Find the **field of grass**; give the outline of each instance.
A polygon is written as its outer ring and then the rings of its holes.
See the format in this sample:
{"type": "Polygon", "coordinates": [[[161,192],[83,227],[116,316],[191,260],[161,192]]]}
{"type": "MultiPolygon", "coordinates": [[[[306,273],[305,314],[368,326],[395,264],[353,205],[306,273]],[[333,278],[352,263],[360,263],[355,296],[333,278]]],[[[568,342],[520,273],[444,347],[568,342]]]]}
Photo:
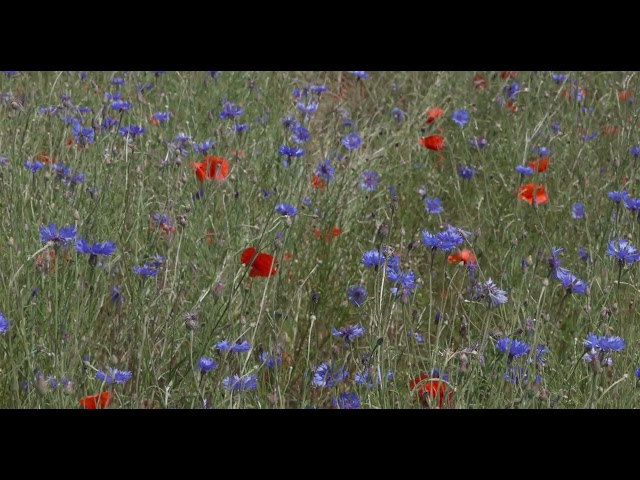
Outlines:
{"type": "Polygon", "coordinates": [[[638,406],[639,320],[640,207],[638,75],[630,72],[166,72],[3,72],[0,76],[0,223],[0,408],[43,408],[632,408],[638,406]]]}

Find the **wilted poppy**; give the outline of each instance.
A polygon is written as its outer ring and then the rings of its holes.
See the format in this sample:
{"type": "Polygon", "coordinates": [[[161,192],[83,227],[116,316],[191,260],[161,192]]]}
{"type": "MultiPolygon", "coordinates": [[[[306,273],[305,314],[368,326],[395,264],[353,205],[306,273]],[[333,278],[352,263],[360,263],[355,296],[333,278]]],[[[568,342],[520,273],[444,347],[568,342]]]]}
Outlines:
{"type": "Polygon", "coordinates": [[[79,400],[79,404],[83,406],[86,409],[97,409],[97,405],[99,404],[101,409],[105,408],[111,404],[114,395],[110,391],[106,391],[101,394],[90,395],[83,398],[79,400]]]}
{"type": "Polygon", "coordinates": [[[324,180],[320,177],[316,175],[315,174],[312,178],[312,187],[318,189],[322,189],[324,188],[326,184],[324,180]]]}
{"type": "Polygon", "coordinates": [[[426,112],[427,120],[426,118],[426,123],[429,124],[433,122],[437,119],[441,117],[443,113],[442,109],[438,107],[430,107],[426,112]]]}
{"type": "Polygon", "coordinates": [[[533,204],[534,198],[534,195],[536,204],[546,203],[549,200],[546,194],[544,185],[535,184],[531,184],[523,185],[517,191],[519,198],[526,201],[531,204],[533,204]]]}
{"type": "Polygon", "coordinates": [[[632,93],[630,90],[623,90],[618,92],[618,97],[621,102],[625,102],[627,101],[632,102],[634,99],[633,91],[632,93]]]}
{"type": "Polygon", "coordinates": [[[515,113],[517,110],[517,105],[512,101],[508,101],[506,105],[505,104],[505,108],[509,109],[512,113],[515,113]]]}
{"type": "Polygon", "coordinates": [[[249,273],[249,277],[254,277],[258,276],[267,277],[278,272],[271,267],[278,265],[273,256],[261,252],[256,255],[256,249],[253,247],[247,247],[241,255],[241,263],[246,266],[251,267],[251,271],[249,273]],[[251,262],[252,258],[254,262],[251,262]]]}
{"type": "Polygon", "coordinates": [[[48,163],[55,164],[56,160],[52,158],[47,154],[43,152],[41,152],[35,156],[35,160],[37,160],[43,163],[48,163]]]}
{"type": "Polygon", "coordinates": [[[449,254],[448,259],[449,263],[457,264],[462,262],[466,265],[468,263],[476,263],[476,259],[474,254],[470,250],[466,249],[463,249],[458,252],[450,255],[449,254]]]}
{"type": "MultiPolygon", "coordinates": [[[[330,237],[334,238],[340,235],[343,231],[335,226],[334,225],[331,229],[324,234],[324,239],[326,243],[329,243],[330,237]]],[[[313,232],[315,236],[319,239],[322,238],[322,234],[320,230],[316,227],[313,227],[313,232]]]]}
{"type": "Polygon", "coordinates": [[[419,145],[434,151],[440,151],[444,149],[444,140],[442,136],[436,135],[433,135],[421,138],[418,141],[419,145]]]}
{"type": "Polygon", "coordinates": [[[536,171],[540,173],[545,171],[547,168],[549,164],[550,159],[548,157],[544,157],[535,160],[531,162],[529,162],[528,166],[534,171],[536,171]]]}
{"type": "Polygon", "coordinates": [[[417,377],[409,383],[410,389],[415,391],[421,403],[424,407],[429,408],[430,404],[430,399],[434,399],[438,398],[438,407],[442,408],[446,398],[446,406],[451,406],[452,402],[452,391],[448,387],[447,383],[437,378],[432,378],[428,375],[424,373],[417,377]]]}
{"type": "Polygon", "coordinates": [[[619,132],[619,128],[614,126],[605,126],[602,131],[602,135],[607,136],[612,135],[619,132]]]}
{"type": "Polygon", "coordinates": [[[475,88],[479,90],[483,90],[488,89],[488,84],[487,82],[482,75],[478,74],[475,74],[473,78],[473,83],[475,88]]]}
{"type": "Polygon", "coordinates": [[[501,71],[500,76],[503,79],[511,78],[515,78],[517,75],[517,71],[501,71]]]}

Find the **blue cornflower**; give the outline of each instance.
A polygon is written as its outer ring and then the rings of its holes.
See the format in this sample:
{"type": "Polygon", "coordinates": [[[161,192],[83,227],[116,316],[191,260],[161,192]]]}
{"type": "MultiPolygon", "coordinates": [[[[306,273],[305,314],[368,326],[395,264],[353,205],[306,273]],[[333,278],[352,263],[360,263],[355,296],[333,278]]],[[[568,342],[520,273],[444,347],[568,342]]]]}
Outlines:
{"type": "Polygon", "coordinates": [[[452,118],[453,122],[462,127],[469,121],[469,115],[467,111],[463,109],[459,109],[452,112],[452,118]]]}
{"type": "Polygon", "coordinates": [[[4,316],[0,311],[0,334],[5,334],[7,331],[9,327],[10,323],[7,319],[6,320],[4,316]]]}
{"type": "Polygon", "coordinates": [[[243,340],[237,340],[235,344],[231,347],[231,352],[236,353],[240,353],[245,352],[251,349],[250,345],[246,340],[242,341],[243,340]]]}
{"type": "Polygon", "coordinates": [[[384,255],[377,250],[371,250],[365,252],[362,257],[361,262],[366,268],[376,267],[380,266],[384,263],[385,259],[384,255]]]}
{"type": "Polygon", "coordinates": [[[295,119],[293,114],[289,114],[287,117],[281,118],[281,122],[286,129],[295,130],[299,125],[300,127],[300,123],[296,120],[295,119]]]}
{"type": "Polygon", "coordinates": [[[119,125],[119,120],[106,116],[102,120],[101,124],[101,128],[104,130],[109,130],[113,127],[119,125]]]}
{"type": "Polygon", "coordinates": [[[157,269],[158,269],[164,260],[164,257],[160,256],[161,255],[156,254],[150,264],[151,267],[157,269]]]}
{"type": "Polygon", "coordinates": [[[144,264],[143,266],[134,266],[132,271],[136,274],[143,276],[156,276],[158,272],[158,270],[149,266],[148,264],[144,264]]]}
{"type": "Polygon", "coordinates": [[[467,167],[461,166],[458,170],[458,175],[462,178],[468,180],[469,180],[474,176],[475,170],[473,167],[467,167]]]}
{"type": "Polygon", "coordinates": [[[92,256],[96,256],[100,255],[105,256],[110,256],[116,249],[115,243],[109,241],[98,243],[99,242],[94,243],[90,246],[84,239],[78,239],[75,244],[75,247],[78,253],[88,254],[92,256]]]}
{"type": "Polygon", "coordinates": [[[275,357],[267,352],[261,352],[258,357],[262,365],[266,366],[268,368],[273,368],[281,364],[281,354],[277,353],[275,357]]]}
{"type": "Polygon", "coordinates": [[[113,95],[109,92],[105,92],[104,97],[103,95],[104,101],[104,102],[115,101],[119,100],[121,97],[121,93],[118,89],[113,95]]]}
{"type": "Polygon", "coordinates": [[[441,243],[436,234],[433,234],[426,230],[422,232],[422,244],[428,248],[435,249],[439,248],[441,243]]]}
{"type": "Polygon", "coordinates": [[[214,344],[214,347],[217,352],[222,353],[226,352],[230,350],[232,346],[232,344],[229,340],[225,339],[222,340],[214,344]]]}
{"type": "Polygon", "coordinates": [[[350,133],[342,138],[341,142],[344,147],[348,150],[354,150],[360,147],[362,141],[361,137],[354,133],[350,133]]]}
{"type": "Polygon", "coordinates": [[[616,258],[621,266],[626,263],[629,264],[640,261],[640,253],[636,247],[631,246],[627,240],[623,239],[616,240],[613,240],[609,242],[607,247],[606,256],[610,256],[616,258]]]}
{"type": "Polygon", "coordinates": [[[58,231],[56,224],[50,224],[45,227],[41,225],[39,228],[40,240],[43,243],[52,242],[59,244],[66,245],[74,240],[78,231],[75,226],[61,227],[58,231]]]}
{"type": "Polygon", "coordinates": [[[312,85],[308,88],[313,92],[319,95],[324,92],[328,90],[327,89],[326,85],[320,85],[316,86],[312,85]]]}
{"type": "MultiPolygon", "coordinates": [[[[449,227],[443,231],[436,234],[436,236],[440,243],[439,242],[438,248],[443,251],[448,251],[453,249],[464,242],[464,238],[461,234],[459,230],[454,227],[449,227]]],[[[423,239],[424,241],[424,234],[423,239]]]]}
{"type": "Polygon", "coordinates": [[[588,261],[590,260],[590,257],[588,253],[583,247],[579,247],[578,250],[578,254],[581,259],[581,260],[588,261]]]}
{"type": "Polygon", "coordinates": [[[110,300],[117,306],[121,305],[125,300],[125,296],[120,292],[120,289],[118,285],[115,285],[111,288],[110,293],[110,300]]]}
{"type": "Polygon", "coordinates": [[[95,378],[108,385],[115,383],[119,384],[123,384],[127,382],[132,376],[132,371],[122,371],[115,369],[110,368],[106,374],[99,370],[95,374],[95,378]]]}
{"type": "Polygon", "coordinates": [[[337,398],[335,397],[332,398],[332,404],[333,408],[344,409],[358,409],[360,405],[359,399],[355,393],[341,393],[337,398]]]}
{"type": "Polygon", "coordinates": [[[369,77],[369,75],[364,71],[351,71],[347,72],[350,73],[354,75],[359,79],[368,79],[369,77]]]}
{"type": "Polygon", "coordinates": [[[303,112],[307,115],[311,115],[315,113],[316,112],[318,107],[318,103],[314,101],[313,101],[306,104],[299,102],[296,104],[297,109],[303,112]]]}
{"type": "Polygon", "coordinates": [[[515,168],[516,172],[517,172],[523,175],[530,175],[533,173],[533,169],[531,167],[522,165],[517,165],[515,168]]]}
{"type": "Polygon", "coordinates": [[[532,154],[537,156],[544,157],[548,156],[552,153],[550,148],[544,146],[538,147],[539,146],[535,146],[533,147],[532,148],[532,154]]]}
{"type": "MultiPolygon", "coordinates": [[[[528,372],[525,367],[510,367],[503,377],[506,381],[512,384],[518,385],[527,383],[529,379],[528,372]]],[[[534,383],[539,384],[541,380],[540,375],[537,373],[534,383]]]]}
{"type": "Polygon", "coordinates": [[[340,383],[349,375],[344,366],[339,368],[331,367],[324,363],[321,363],[313,372],[312,385],[318,387],[332,387],[337,384],[340,383]]]}
{"type": "Polygon", "coordinates": [[[158,122],[162,123],[167,121],[168,120],[170,116],[170,112],[155,112],[157,113],[153,113],[152,117],[158,122]]]}
{"type": "Polygon", "coordinates": [[[198,362],[197,366],[203,374],[212,370],[216,368],[217,364],[217,362],[209,357],[204,356],[203,355],[198,362]]]}
{"type": "Polygon", "coordinates": [[[629,152],[632,156],[636,157],[640,156],[640,147],[638,146],[632,146],[629,148],[629,152]]]}
{"type": "Polygon", "coordinates": [[[239,116],[243,114],[243,109],[230,102],[226,102],[223,107],[222,111],[218,114],[220,119],[234,119],[239,116]]]}
{"type": "Polygon", "coordinates": [[[613,336],[607,337],[605,336],[597,337],[592,333],[590,332],[587,337],[584,341],[584,347],[591,350],[612,351],[619,351],[625,348],[625,340],[618,336],[613,336]]]}
{"type": "Polygon", "coordinates": [[[121,77],[115,77],[110,80],[110,83],[113,85],[117,85],[119,86],[124,84],[124,79],[121,77]]]}
{"type": "Polygon", "coordinates": [[[536,347],[536,363],[543,365],[545,364],[546,359],[543,358],[543,355],[549,353],[549,350],[545,345],[541,344],[536,347]]]}
{"type": "Polygon", "coordinates": [[[571,208],[571,214],[573,219],[583,219],[584,217],[584,208],[582,203],[578,202],[578,203],[573,204],[571,208]]]}
{"type": "Polygon", "coordinates": [[[41,162],[37,160],[30,161],[28,160],[24,162],[24,167],[30,170],[32,172],[30,173],[35,173],[39,170],[45,165],[41,162]]]}
{"type": "Polygon", "coordinates": [[[135,138],[136,136],[144,134],[146,130],[145,128],[137,125],[130,125],[128,126],[119,128],[119,134],[125,137],[130,137],[135,138]]]}
{"type": "Polygon", "coordinates": [[[488,280],[481,285],[481,291],[483,295],[489,297],[490,305],[495,307],[503,304],[507,302],[508,298],[505,291],[498,288],[490,277],[488,280]]]}
{"type": "Polygon", "coordinates": [[[375,191],[380,181],[380,177],[376,171],[367,170],[362,173],[361,178],[360,188],[367,191],[375,191]]]}
{"type": "Polygon", "coordinates": [[[116,100],[111,103],[111,109],[114,110],[122,112],[130,110],[131,106],[130,102],[126,101],[118,100],[116,100]]]}
{"type": "Polygon", "coordinates": [[[612,192],[608,192],[608,198],[618,203],[619,203],[630,196],[629,195],[626,191],[610,191],[612,192]]]}
{"type": "Polygon", "coordinates": [[[391,255],[387,260],[387,268],[391,270],[398,271],[400,267],[400,260],[399,256],[395,255],[391,255]]]}
{"type": "Polygon", "coordinates": [[[297,208],[294,206],[288,203],[281,203],[277,205],[276,204],[275,211],[281,215],[293,217],[297,214],[297,208]]]}
{"type": "Polygon", "coordinates": [[[398,123],[403,121],[405,117],[405,113],[397,107],[394,107],[391,111],[391,117],[398,122],[398,123]]]}
{"type": "Polygon", "coordinates": [[[519,85],[517,82],[513,81],[510,85],[505,86],[503,90],[509,95],[509,99],[514,100],[519,90],[519,85]]]}
{"type": "Polygon", "coordinates": [[[562,74],[557,74],[553,73],[552,76],[553,81],[559,84],[563,82],[564,82],[567,77],[566,75],[562,74]]]}
{"type": "MultiPolygon", "coordinates": [[[[387,276],[388,280],[392,282],[401,286],[403,291],[406,293],[411,290],[415,290],[417,287],[415,283],[415,274],[410,271],[402,272],[395,269],[388,268],[387,271],[387,276]]],[[[396,289],[393,293],[397,293],[396,289]]]]}
{"type": "Polygon", "coordinates": [[[444,211],[439,198],[433,197],[425,198],[425,209],[427,213],[432,214],[440,214],[444,211]]]}
{"type": "Polygon", "coordinates": [[[598,136],[597,132],[593,132],[595,133],[584,135],[582,135],[581,138],[583,141],[587,141],[592,140],[597,138],[598,136]]]}
{"type": "Polygon", "coordinates": [[[471,138],[469,142],[471,147],[473,148],[477,148],[479,150],[484,149],[488,144],[488,140],[484,137],[480,136],[475,138],[471,138]]]}
{"type": "Polygon", "coordinates": [[[255,375],[251,375],[242,378],[237,375],[234,375],[233,378],[227,377],[223,379],[222,384],[225,390],[230,392],[233,391],[238,391],[242,392],[251,390],[257,388],[257,379],[255,375]]]}
{"type": "Polygon", "coordinates": [[[355,306],[360,307],[364,302],[367,296],[366,290],[362,287],[358,285],[350,286],[347,292],[347,297],[355,306]]]}
{"type": "Polygon", "coordinates": [[[291,137],[291,141],[299,144],[303,144],[310,140],[311,136],[307,128],[299,126],[293,129],[293,134],[291,137]]]}
{"type": "Polygon", "coordinates": [[[630,211],[634,212],[636,211],[640,212],[640,198],[635,198],[625,197],[623,200],[625,208],[630,211]]]}
{"type": "Polygon", "coordinates": [[[311,199],[310,199],[307,197],[303,196],[301,199],[302,204],[306,207],[310,207],[312,203],[311,199]]]}
{"type": "Polygon", "coordinates": [[[560,282],[562,286],[566,289],[568,293],[585,294],[588,284],[569,272],[567,269],[561,268],[556,269],[556,277],[560,282]]]}
{"type": "Polygon", "coordinates": [[[278,151],[279,155],[288,157],[283,161],[283,166],[287,168],[289,161],[292,157],[300,158],[305,152],[303,148],[297,147],[291,147],[283,145],[279,147],[278,151]]]}
{"type": "Polygon", "coordinates": [[[510,358],[517,358],[524,355],[528,353],[530,349],[529,345],[525,342],[520,341],[516,339],[511,340],[507,337],[502,337],[496,341],[495,347],[502,353],[508,353],[510,358]]]}
{"type": "Polygon", "coordinates": [[[215,142],[210,140],[205,140],[205,141],[199,144],[194,144],[193,149],[195,152],[199,152],[206,155],[209,149],[210,149],[215,146],[215,142]]]}
{"type": "Polygon", "coordinates": [[[422,343],[423,341],[423,337],[421,333],[416,331],[414,332],[413,333],[410,329],[408,332],[407,330],[407,336],[409,337],[413,336],[417,343],[422,343]]]}
{"type": "Polygon", "coordinates": [[[334,175],[335,169],[331,165],[329,159],[325,159],[316,166],[315,175],[323,179],[328,183],[334,179],[334,175]]]}
{"type": "Polygon", "coordinates": [[[75,142],[83,146],[91,144],[94,142],[94,129],[90,128],[83,127],[80,123],[76,121],[73,125],[72,129],[72,133],[74,137],[75,142]]]}
{"type": "Polygon", "coordinates": [[[332,326],[332,335],[342,337],[345,342],[349,343],[353,342],[354,339],[362,336],[364,332],[364,328],[361,324],[357,324],[353,326],[343,327],[339,330],[332,326]]]}
{"type": "Polygon", "coordinates": [[[554,135],[557,135],[561,133],[561,126],[559,122],[554,122],[550,124],[549,128],[554,135]]]}

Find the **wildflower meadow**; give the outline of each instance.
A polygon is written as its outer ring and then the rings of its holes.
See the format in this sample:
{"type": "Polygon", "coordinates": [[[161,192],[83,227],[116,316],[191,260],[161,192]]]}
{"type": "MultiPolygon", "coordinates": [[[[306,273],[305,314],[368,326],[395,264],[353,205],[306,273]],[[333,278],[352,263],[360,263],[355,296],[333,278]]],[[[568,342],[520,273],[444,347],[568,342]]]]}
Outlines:
{"type": "Polygon", "coordinates": [[[0,408],[19,409],[495,409],[634,408],[640,406],[640,294],[640,111],[634,95],[640,88],[636,72],[362,72],[176,72],[40,72],[4,71],[0,73],[0,223],[0,408]]]}

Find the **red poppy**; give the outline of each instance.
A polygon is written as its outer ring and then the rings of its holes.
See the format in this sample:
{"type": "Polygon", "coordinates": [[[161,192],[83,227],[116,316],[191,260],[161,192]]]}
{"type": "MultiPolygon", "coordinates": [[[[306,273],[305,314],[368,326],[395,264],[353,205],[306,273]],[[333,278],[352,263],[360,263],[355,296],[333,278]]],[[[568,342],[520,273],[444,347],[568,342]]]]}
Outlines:
{"type": "Polygon", "coordinates": [[[43,152],[41,152],[35,156],[35,159],[43,163],[48,163],[55,164],[56,160],[52,158],[47,154],[43,152]]]}
{"type": "Polygon", "coordinates": [[[292,253],[290,252],[285,252],[283,256],[283,260],[288,260],[292,258],[292,253]]]}
{"type": "Polygon", "coordinates": [[[419,145],[434,151],[440,151],[444,149],[444,140],[442,136],[436,135],[430,135],[432,136],[423,137],[418,140],[419,145]]]}
{"type": "Polygon", "coordinates": [[[602,131],[602,135],[607,136],[612,135],[619,132],[619,128],[614,126],[605,126],[602,131]]]}
{"type": "Polygon", "coordinates": [[[312,187],[318,189],[323,189],[326,185],[325,181],[321,177],[314,175],[312,178],[312,187]]]}
{"type": "Polygon", "coordinates": [[[475,88],[479,90],[484,90],[488,89],[488,84],[487,82],[482,75],[478,74],[476,74],[473,78],[473,83],[475,88]]]}
{"type": "Polygon", "coordinates": [[[245,154],[244,150],[240,149],[238,150],[233,150],[231,151],[231,155],[240,159],[241,159],[245,158],[245,154]]]}
{"type": "Polygon", "coordinates": [[[463,249],[456,253],[448,256],[449,263],[457,264],[462,262],[466,265],[468,263],[476,263],[476,258],[474,254],[470,250],[466,249],[463,249]]]}
{"type": "Polygon", "coordinates": [[[545,171],[547,168],[549,164],[550,159],[548,157],[544,157],[535,160],[529,163],[528,166],[534,171],[536,171],[540,173],[545,171]]]}
{"type": "Polygon", "coordinates": [[[517,71],[503,71],[500,74],[501,79],[514,78],[517,76],[517,71]]]}
{"type": "Polygon", "coordinates": [[[150,122],[155,126],[157,126],[159,123],[157,119],[151,114],[149,118],[150,122]]]}
{"type": "Polygon", "coordinates": [[[248,247],[241,255],[241,263],[246,266],[251,266],[251,270],[248,277],[257,277],[255,276],[267,277],[278,272],[271,267],[278,266],[273,256],[261,252],[256,255],[256,249],[253,247],[248,247]],[[253,262],[250,264],[252,258],[253,258],[253,262]]]}
{"type": "Polygon", "coordinates": [[[534,194],[536,204],[546,203],[549,200],[543,185],[537,184],[531,184],[523,185],[516,192],[520,199],[524,200],[533,205],[534,194]]]}
{"type": "Polygon", "coordinates": [[[90,395],[83,398],[79,400],[79,404],[83,406],[86,409],[96,409],[99,401],[100,409],[104,409],[112,403],[113,395],[111,391],[106,391],[101,394],[90,395]]]}
{"type": "Polygon", "coordinates": [[[433,122],[437,119],[441,117],[443,113],[442,109],[438,107],[430,107],[426,112],[427,118],[425,123],[429,124],[433,122]]]}
{"type": "Polygon", "coordinates": [[[618,92],[618,97],[621,102],[632,101],[634,100],[634,95],[632,91],[628,90],[623,90],[618,92]]]}
{"type": "Polygon", "coordinates": [[[517,111],[517,107],[513,101],[508,101],[505,107],[506,108],[507,108],[513,113],[515,113],[517,111]]]}
{"type": "Polygon", "coordinates": [[[206,179],[215,179],[221,181],[227,178],[229,166],[227,161],[221,157],[209,156],[204,158],[204,162],[191,162],[190,165],[194,171],[199,182],[202,182],[206,179]]]}
{"type": "Polygon", "coordinates": [[[428,375],[423,373],[418,377],[411,381],[409,385],[412,390],[416,389],[416,393],[421,403],[425,408],[429,408],[430,404],[430,399],[434,399],[438,396],[438,406],[441,410],[446,397],[446,406],[450,407],[452,403],[452,392],[448,387],[447,383],[437,378],[432,378],[428,375]]]}

